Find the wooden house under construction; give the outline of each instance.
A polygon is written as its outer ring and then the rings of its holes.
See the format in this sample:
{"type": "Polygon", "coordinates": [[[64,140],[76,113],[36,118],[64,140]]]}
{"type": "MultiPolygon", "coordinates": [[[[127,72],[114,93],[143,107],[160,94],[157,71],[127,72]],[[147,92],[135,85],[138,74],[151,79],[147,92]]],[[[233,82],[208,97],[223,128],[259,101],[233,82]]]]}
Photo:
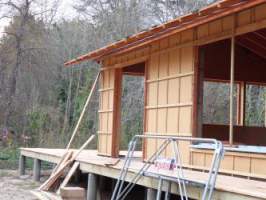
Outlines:
{"type": "MultiPolygon", "coordinates": [[[[249,123],[247,119],[247,99],[250,98],[248,88],[253,87],[264,88],[266,83],[266,0],[223,0],[197,11],[144,31],[84,55],[65,63],[65,65],[71,65],[90,60],[98,62],[101,66],[99,86],[100,99],[99,114],[98,143],[97,151],[84,151],[77,159],[80,163],[80,171],[96,176],[102,176],[117,179],[122,165],[117,163],[122,153],[119,148],[121,120],[121,95],[122,81],[124,74],[144,77],[144,128],[143,135],[183,136],[197,138],[213,138],[223,142],[225,147],[225,154],[220,166],[219,173],[213,199],[266,199],[266,123],[249,123]],[[219,122],[204,119],[204,113],[208,112],[206,105],[206,85],[222,85],[228,92],[224,98],[228,104],[224,108],[225,116],[219,122]]],[[[206,168],[210,165],[212,153],[211,148],[203,144],[193,144],[187,141],[181,141],[179,145],[184,168],[192,170],[197,173],[190,178],[198,179],[206,168]]],[[[23,163],[26,156],[39,160],[34,163],[40,166],[40,159],[55,163],[59,160],[63,150],[35,149],[29,149],[21,148],[21,173],[23,173],[23,163]]],[[[161,144],[160,140],[146,138],[138,155],[140,158],[139,163],[145,162],[156,150],[161,144]]],[[[157,189],[156,180],[148,178],[138,182],[139,187],[157,189]]],[[[188,197],[199,200],[200,192],[196,186],[190,186],[188,197]]],[[[163,152],[165,159],[173,156],[172,148],[166,148],[163,152]]],[[[213,105],[213,113],[218,112],[219,106],[213,105]]],[[[173,187],[170,192],[178,195],[178,190],[173,187]]],[[[265,116],[265,101],[262,112],[265,116]]],[[[215,91],[213,95],[220,96],[215,91]]],[[[147,199],[153,199],[149,195],[147,199]]],[[[134,167],[139,166],[135,163],[134,167]]]]}

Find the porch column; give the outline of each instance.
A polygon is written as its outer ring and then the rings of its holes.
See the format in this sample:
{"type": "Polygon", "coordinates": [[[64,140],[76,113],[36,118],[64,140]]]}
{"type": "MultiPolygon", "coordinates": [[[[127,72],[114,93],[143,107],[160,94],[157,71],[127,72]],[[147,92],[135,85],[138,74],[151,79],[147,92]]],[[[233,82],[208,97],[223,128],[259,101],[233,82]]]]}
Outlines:
{"type": "Polygon", "coordinates": [[[156,198],[157,191],[155,189],[151,188],[147,188],[147,193],[146,200],[155,200],[156,198]]]}
{"type": "Polygon", "coordinates": [[[36,181],[40,181],[41,169],[41,160],[35,158],[34,160],[33,171],[33,180],[36,181]]]}
{"type": "Polygon", "coordinates": [[[234,107],[233,103],[234,103],[233,99],[234,95],[234,78],[235,60],[235,36],[232,36],[231,41],[231,54],[230,71],[230,117],[229,134],[229,144],[232,145],[233,145],[233,134],[234,116],[234,107]]]}
{"type": "Polygon", "coordinates": [[[239,117],[237,125],[244,126],[245,124],[245,110],[246,94],[246,84],[245,82],[241,82],[240,84],[239,93],[239,103],[238,108],[239,106],[238,111],[238,119],[239,117]]]}
{"type": "Polygon", "coordinates": [[[88,179],[87,194],[87,200],[96,200],[97,198],[97,175],[91,173],[89,174],[88,175],[88,179]]]}
{"type": "Polygon", "coordinates": [[[26,157],[22,155],[20,155],[19,162],[19,174],[20,176],[25,175],[25,169],[26,161],[26,157]]]}

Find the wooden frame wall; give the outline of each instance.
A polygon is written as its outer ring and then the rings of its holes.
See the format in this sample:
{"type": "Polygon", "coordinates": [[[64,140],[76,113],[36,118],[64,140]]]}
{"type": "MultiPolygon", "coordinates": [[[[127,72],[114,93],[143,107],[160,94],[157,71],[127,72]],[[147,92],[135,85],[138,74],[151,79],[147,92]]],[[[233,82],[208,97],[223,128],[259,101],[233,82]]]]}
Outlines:
{"type": "MultiPolygon", "coordinates": [[[[227,174],[251,177],[262,179],[266,179],[266,171],[265,167],[266,163],[266,155],[264,154],[258,154],[235,152],[227,152],[224,157],[224,158],[221,162],[221,164],[219,172],[225,173],[227,174]]],[[[192,149],[191,154],[191,165],[195,167],[196,168],[205,169],[209,169],[213,152],[208,150],[192,149]]]]}
{"type": "Polygon", "coordinates": [[[100,79],[100,88],[99,90],[100,94],[99,117],[98,143],[98,153],[101,155],[116,157],[119,155],[119,140],[118,140],[120,132],[120,119],[121,85],[121,80],[122,74],[121,69],[112,69],[108,70],[102,71],[100,79]]]}
{"type": "MultiPolygon", "coordinates": [[[[194,59],[194,47],[186,47],[167,52],[163,52],[158,55],[155,55],[150,57],[147,69],[146,92],[147,97],[145,109],[145,134],[192,136],[192,102],[194,59]]],[[[160,50],[167,49],[172,43],[176,43],[177,41],[186,39],[194,36],[189,34],[184,34],[180,37],[176,37],[168,38],[152,45],[152,51],[159,48],[160,50]]],[[[144,158],[148,158],[158,148],[162,141],[151,139],[147,139],[146,141],[144,158]]],[[[189,142],[180,142],[179,144],[182,150],[183,163],[189,163],[190,158],[189,153],[189,142]]],[[[172,148],[169,146],[163,154],[167,157],[172,156],[172,148]]]]}

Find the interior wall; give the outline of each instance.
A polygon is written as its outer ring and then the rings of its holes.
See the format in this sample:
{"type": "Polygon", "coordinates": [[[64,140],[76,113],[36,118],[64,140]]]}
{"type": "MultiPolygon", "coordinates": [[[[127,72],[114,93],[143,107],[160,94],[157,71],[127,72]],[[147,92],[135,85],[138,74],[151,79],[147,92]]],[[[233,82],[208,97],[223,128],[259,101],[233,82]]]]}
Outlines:
{"type": "MultiPolygon", "coordinates": [[[[225,40],[201,47],[199,51],[204,51],[204,79],[226,80],[230,82],[230,40],[225,40]]],[[[235,81],[252,82],[261,83],[266,84],[266,60],[252,52],[241,46],[236,43],[235,54],[235,81]]],[[[238,126],[234,125],[234,142],[237,143],[251,145],[255,145],[266,146],[266,138],[265,134],[266,128],[262,127],[256,127],[238,126]]],[[[229,125],[203,124],[202,131],[202,136],[206,138],[215,138],[219,140],[225,141],[229,141],[229,125]]]]}
{"type": "MultiPolygon", "coordinates": [[[[204,62],[204,79],[211,79],[230,80],[230,50],[231,40],[224,40],[208,45],[206,45],[200,48],[201,52],[203,49],[205,53],[204,62]]],[[[266,75],[265,77],[266,69],[266,61],[261,57],[244,48],[236,43],[235,54],[235,81],[244,81],[255,82],[266,83],[266,75]]]]}
{"type": "MultiPolygon", "coordinates": [[[[238,126],[234,126],[234,143],[237,144],[253,145],[260,146],[266,146],[266,128],[264,127],[256,127],[238,126]]],[[[203,127],[203,137],[208,138],[214,138],[221,141],[229,141],[229,125],[220,125],[208,124],[204,124],[203,127]]]]}

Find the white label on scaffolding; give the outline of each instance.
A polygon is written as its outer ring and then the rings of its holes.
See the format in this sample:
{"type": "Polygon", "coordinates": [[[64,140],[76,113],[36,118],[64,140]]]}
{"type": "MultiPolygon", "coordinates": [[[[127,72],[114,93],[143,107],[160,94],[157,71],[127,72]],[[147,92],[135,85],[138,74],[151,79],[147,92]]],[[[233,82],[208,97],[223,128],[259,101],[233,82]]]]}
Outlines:
{"type": "Polygon", "coordinates": [[[158,169],[170,170],[174,170],[175,166],[176,167],[175,163],[175,159],[171,158],[159,158],[155,160],[155,167],[158,169]]]}

